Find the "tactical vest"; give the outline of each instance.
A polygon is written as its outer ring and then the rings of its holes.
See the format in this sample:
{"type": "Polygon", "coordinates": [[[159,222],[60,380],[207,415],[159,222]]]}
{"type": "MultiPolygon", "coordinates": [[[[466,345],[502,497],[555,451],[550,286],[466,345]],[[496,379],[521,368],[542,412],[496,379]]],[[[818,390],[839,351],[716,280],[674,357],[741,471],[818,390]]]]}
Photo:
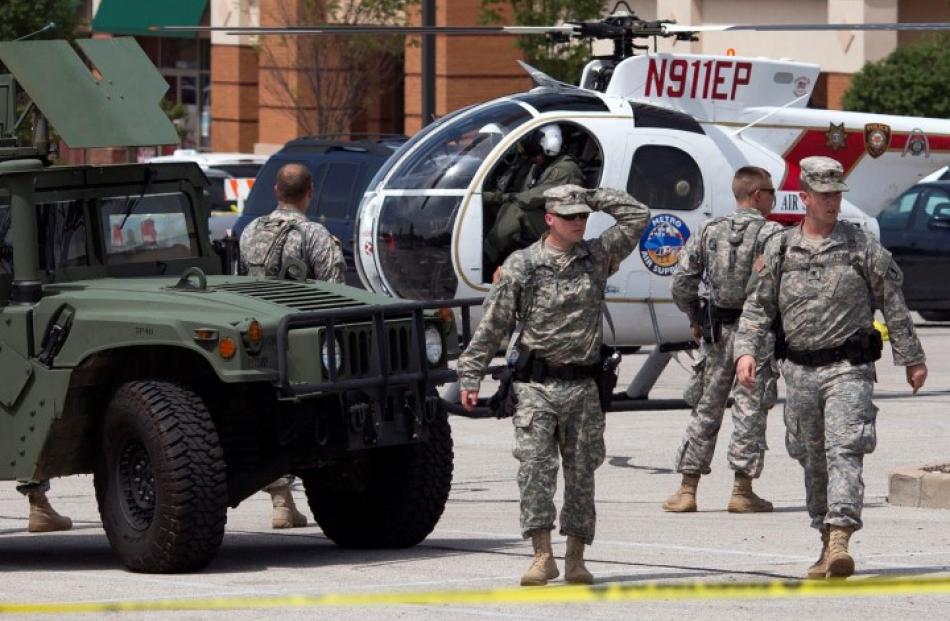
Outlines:
{"type": "Polygon", "coordinates": [[[276,219],[257,225],[252,242],[254,249],[248,253],[248,259],[246,264],[248,276],[276,278],[291,278],[295,280],[302,280],[312,277],[309,265],[302,257],[289,257],[288,265],[284,267],[284,249],[291,232],[297,231],[301,238],[299,249],[301,253],[305,245],[306,237],[305,232],[296,222],[276,219]]]}
{"type": "Polygon", "coordinates": [[[754,258],[763,251],[764,244],[757,239],[760,231],[766,223],[765,219],[738,221],[734,218],[719,218],[710,222],[703,230],[703,248],[705,256],[705,268],[704,281],[709,289],[713,304],[718,307],[732,309],[741,309],[746,298],[746,286],[750,278],[754,258]]]}

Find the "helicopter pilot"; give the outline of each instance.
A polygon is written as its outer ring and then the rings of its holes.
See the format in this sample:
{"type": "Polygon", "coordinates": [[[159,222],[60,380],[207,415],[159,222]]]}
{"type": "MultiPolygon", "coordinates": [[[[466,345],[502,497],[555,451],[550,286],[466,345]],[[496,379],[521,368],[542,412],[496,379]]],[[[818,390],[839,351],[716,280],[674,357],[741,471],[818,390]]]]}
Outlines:
{"type": "Polygon", "coordinates": [[[554,187],[567,184],[583,186],[585,178],[580,161],[571,154],[562,153],[563,137],[560,125],[548,124],[533,131],[517,145],[520,157],[509,171],[500,176],[497,190],[483,193],[483,204],[488,214],[496,211],[497,215],[485,238],[484,248],[486,271],[499,264],[514,250],[526,247],[539,239],[546,229],[544,218],[545,199],[544,192],[554,187]]]}

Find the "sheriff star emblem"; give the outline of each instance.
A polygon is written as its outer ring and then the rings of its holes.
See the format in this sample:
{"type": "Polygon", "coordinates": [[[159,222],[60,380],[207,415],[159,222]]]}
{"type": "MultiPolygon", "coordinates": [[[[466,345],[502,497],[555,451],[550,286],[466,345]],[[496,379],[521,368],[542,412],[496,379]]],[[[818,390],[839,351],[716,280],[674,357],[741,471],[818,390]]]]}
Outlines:
{"type": "Polygon", "coordinates": [[[891,129],[888,125],[880,123],[870,123],[865,125],[864,139],[866,151],[873,158],[879,157],[886,152],[890,144],[891,136],[891,129]]]}
{"type": "Polygon", "coordinates": [[[838,151],[843,149],[846,147],[847,137],[847,133],[845,130],[844,123],[838,124],[830,123],[829,130],[825,133],[826,139],[826,147],[833,151],[838,151]]]}

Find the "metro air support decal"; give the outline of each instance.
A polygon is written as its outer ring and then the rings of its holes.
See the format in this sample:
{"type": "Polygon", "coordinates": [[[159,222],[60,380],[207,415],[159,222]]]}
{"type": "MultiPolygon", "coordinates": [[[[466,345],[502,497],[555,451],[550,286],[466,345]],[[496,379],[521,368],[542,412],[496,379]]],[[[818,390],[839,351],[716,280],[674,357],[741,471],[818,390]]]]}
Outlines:
{"type": "Polygon", "coordinates": [[[680,218],[670,214],[661,214],[653,217],[640,239],[639,250],[642,261],[649,270],[655,274],[663,276],[671,276],[675,271],[679,254],[690,235],[690,230],[680,218]]]}

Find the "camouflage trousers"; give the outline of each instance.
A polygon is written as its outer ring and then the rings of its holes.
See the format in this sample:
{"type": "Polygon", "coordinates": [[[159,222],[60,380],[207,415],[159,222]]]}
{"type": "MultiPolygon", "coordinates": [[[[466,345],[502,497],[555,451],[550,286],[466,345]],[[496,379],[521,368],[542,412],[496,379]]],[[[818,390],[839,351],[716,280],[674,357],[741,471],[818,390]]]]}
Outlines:
{"type": "Polygon", "coordinates": [[[728,452],[728,461],[731,469],[754,478],[759,477],[763,469],[766,444],[766,424],[768,408],[774,404],[775,376],[770,357],[759,361],[755,385],[751,390],[735,382],[735,366],[733,358],[733,345],[737,324],[723,324],[721,338],[717,343],[703,343],[702,361],[695,372],[701,373],[702,387],[696,401],[682,442],[675,456],[676,471],[685,474],[709,474],[718,436],[729,395],[733,394],[732,415],[734,426],[728,452]],[[772,396],[767,398],[770,387],[772,396]]]}
{"type": "Polygon", "coordinates": [[[513,383],[518,404],[513,419],[515,433],[513,454],[520,462],[517,478],[520,492],[520,523],[523,536],[528,539],[532,530],[553,530],[556,513],[554,502],[559,464],[559,452],[564,471],[564,499],[560,517],[560,534],[580,537],[589,545],[593,541],[596,523],[594,474],[605,458],[605,417],[600,408],[597,389],[592,379],[577,380],[550,380],[543,382],[513,383]]]}
{"type": "Polygon", "coordinates": [[[786,445],[789,455],[803,465],[807,507],[814,529],[830,525],[860,529],[864,492],[862,475],[864,455],[873,451],[877,445],[875,423],[877,411],[871,400],[875,372],[873,364],[853,365],[847,361],[816,367],[809,367],[785,361],[782,372],[786,382],[787,394],[784,416],[786,427],[786,445]]]}

